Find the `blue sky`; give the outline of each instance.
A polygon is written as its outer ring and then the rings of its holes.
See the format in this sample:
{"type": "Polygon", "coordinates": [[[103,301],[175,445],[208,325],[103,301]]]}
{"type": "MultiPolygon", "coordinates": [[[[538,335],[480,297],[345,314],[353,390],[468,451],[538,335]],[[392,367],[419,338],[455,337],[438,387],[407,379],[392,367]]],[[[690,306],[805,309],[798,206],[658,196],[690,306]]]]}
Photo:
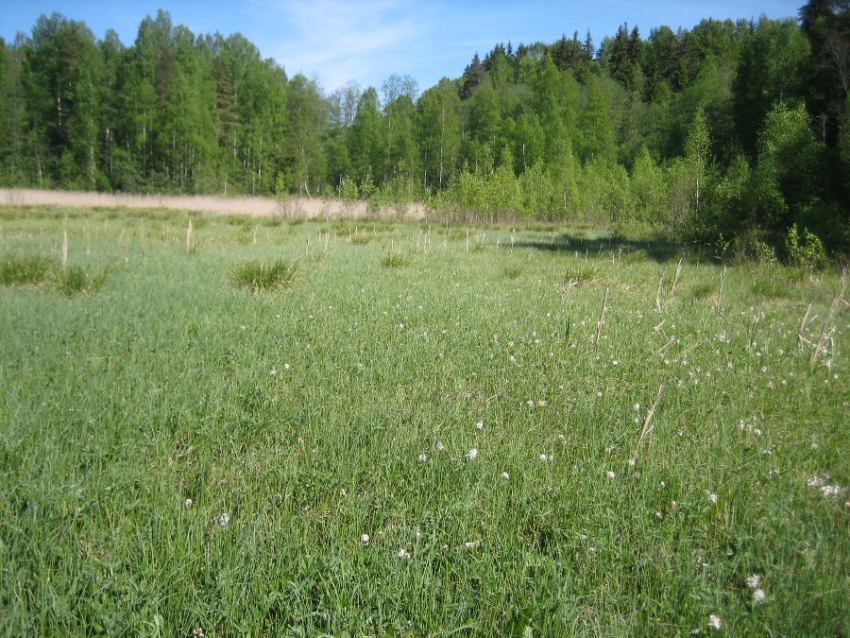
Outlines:
{"type": "Polygon", "coordinates": [[[662,26],[691,28],[703,18],[757,18],[763,14],[771,18],[795,17],[806,0],[658,0],[651,2],[632,0],[555,1],[551,0],[435,0],[156,0],[0,0],[0,36],[10,43],[18,31],[29,34],[39,15],[57,12],[73,20],[84,21],[99,39],[112,27],[126,46],[134,42],[140,20],[162,8],[170,13],[174,24],[184,24],[196,34],[240,32],[257,46],[263,57],[273,57],[291,76],[299,72],[316,80],[328,93],[350,81],[378,88],[390,74],[411,75],[422,91],[436,84],[442,76],[459,77],[476,51],[483,57],[496,43],[552,42],[577,30],[582,39],[589,28],[596,44],[615,33],[620,24],[637,25],[643,37],[648,37],[651,28],[662,26]]]}

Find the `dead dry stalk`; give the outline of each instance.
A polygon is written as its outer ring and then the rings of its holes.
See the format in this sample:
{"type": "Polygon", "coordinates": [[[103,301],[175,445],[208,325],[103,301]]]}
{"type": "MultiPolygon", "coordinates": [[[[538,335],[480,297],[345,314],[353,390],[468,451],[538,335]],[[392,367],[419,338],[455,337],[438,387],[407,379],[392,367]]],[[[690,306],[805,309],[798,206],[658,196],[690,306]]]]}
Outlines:
{"type": "Polygon", "coordinates": [[[834,299],[829,312],[822,325],[818,339],[817,344],[813,345],[813,351],[810,360],[810,367],[814,368],[821,353],[827,352],[826,344],[831,338],[836,328],[833,322],[842,304],[848,285],[848,273],[846,268],[842,273],[840,290],[834,299]]]}
{"type": "Polygon", "coordinates": [[[650,425],[652,418],[663,395],[665,386],[661,384],[654,402],[649,411],[645,419],[631,459],[637,460],[639,449],[644,439],[648,437],[651,432],[654,428],[654,425],[650,425]]]}
{"type": "Polygon", "coordinates": [[[598,354],[599,344],[601,336],[602,327],[604,323],[604,317],[606,309],[609,292],[609,288],[606,288],[605,294],[601,311],[600,317],[597,323],[597,329],[595,343],[595,354],[598,354]]]}

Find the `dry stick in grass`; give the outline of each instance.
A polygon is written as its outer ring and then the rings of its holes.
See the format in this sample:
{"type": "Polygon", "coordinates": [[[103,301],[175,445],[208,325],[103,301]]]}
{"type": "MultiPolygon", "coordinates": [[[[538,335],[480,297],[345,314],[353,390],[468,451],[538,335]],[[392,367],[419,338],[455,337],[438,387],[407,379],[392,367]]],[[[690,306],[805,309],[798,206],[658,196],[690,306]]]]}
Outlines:
{"type": "Polygon", "coordinates": [[[187,230],[186,249],[187,255],[191,252],[194,244],[193,235],[193,229],[192,220],[190,217],[187,230]]]}
{"type": "Polygon", "coordinates": [[[604,318],[609,292],[609,288],[606,288],[605,294],[601,311],[600,317],[597,323],[597,330],[595,342],[595,354],[598,354],[598,351],[602,327],[604,322],[604,318]]]}
{"type": "Polygon", "coordinates": [[[842,301],[848,285],[848,275],[847,270],[842,271],[841,286],[839,292],[834,299],[829,312],[822,326],[817,344],[814,347],[810,361],[810,367],[815,368],[819,354],[826,351],[825,347],[827,342],[831,337],[835,330],[835,325],[830,326],[827,332],[828,325],[833,321],[842,301]]]}
{"type": "Polygon", "coordinates": [[[64,230],[64,233],[62,249],[62,267],[65,268],[67,267],[68,257],[68,237],[67,230],[64,230]]]}
{"type": "Polygon", "coordinates": [[[670,290],[669,299],[671,300],[675,297],[675,293],[677,285],[681,275],[683,265],[683,261],[684,257],[682,256],[679,261],[677,267],[676,272],[673,283],[670,290]]]}
{"type": "Polygon", "coordinates": [[[719,311],[722,300],[723,292],[723,287],[725,279],[726,273],[726,268],[725,265],[721,274],[720,281],[719,291],[716,306],[715,304],[715,309],[719,311]]]}
{"type": "Polygon", "coordinates": [[[649,436],[655,425],[649,426],[655,411],[664,393],[664,384],[661,384],[654,402],[649,411],[644,421],[632,458],[637,459],[639,448],[644,439],[649,436]]]}
{"type": "Polygon", "coordinates": [[[661,299],[661,294],[664,276],[663,273],[660,278],[656,297],[656,311],[660,314],[663,310],[661,299]]]}

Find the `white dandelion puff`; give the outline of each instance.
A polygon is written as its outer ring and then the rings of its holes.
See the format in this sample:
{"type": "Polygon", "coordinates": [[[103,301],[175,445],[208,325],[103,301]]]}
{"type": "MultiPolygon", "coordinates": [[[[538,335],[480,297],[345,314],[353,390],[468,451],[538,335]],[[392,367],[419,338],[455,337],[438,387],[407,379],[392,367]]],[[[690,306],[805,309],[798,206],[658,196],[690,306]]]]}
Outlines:
{"type": "Polygon", "coordinates": [[[706,494],[708,499],[712,504],[716,504],[718,500],[717,494],[711,492],[707,490],[706,489],[706,494]]]}
{"type": "Polygon", "coordinates": [[[482,430],[484,426],[484,422],[483,420],[479,420],[475,425],[476,429],[481,430],[482,430]]]}
{"type": "Polygon", "coordinates": [[[761,583],[761,576],[757,574],[754,574],[747,577],[746,581],[747,587],[751,589],[755,589],[759,587],[761,583]]]}
{"type": "Polygon", "coordinates": [[[616,476],[615,472],[610,470],[606,474],[609,479],[614,479],[616,476]]]}
{"type": "Polygon", "coordinates": [[[503,472],[501,475],[502,479],[507,480],[511,477],[510,476],[508,472],[503,472]]]}
{"type": "Polygon", "coordinates": [[[469,460],[473,460],[477,457],[478,453],[478,449],[476,448],[472,448],[466,453],[465,457],[469,460]]]}
{"type": "Polygon", "coordinates": [[[765,592],[761,589],[756,589],[753,593],[753,605],[763,603],[766,597],[765,592]]]}
{"type": "Polygon", "coordinates": [[[405,560],[407,560],[411,558],[411,557],[410,553],[406,550],[407,549],[401,548],[397,554],[398,558],[405,560]]]}
{"type": "Polygon", "coordinates": [[[426,454],[423,453],[418,456],[418,460],[420,463],[424,463],[427,462],[428,458],[426,454]]]}
{"type": "Polygon", "coordinates": [[[708,622],[708,626],[713,629],[718,631],[722,629],[722,620],[719,616],[715,614],[710,614],[708,622]]]}
{"type": "Polygon", "coordinates": [[[370,538],[368,534],[364,533],[365,534],[362,534],[360,539],[361,543],[364,547],[369,545],[370,541],[370,538]]]}
{"type": "Polygon", "coordinates": [[[435,444],[435,448],[438,452],[442,452],[445,448],[443,444],[443,443],[438,441],[436,445],[435,444]]]}
{"type": "Polygon", "coordinates": [[[218,518],[218,524],[222,527],[223,527],[227,526],[230,520],[230,515],[227,513],[222,513],[218,518]]]}

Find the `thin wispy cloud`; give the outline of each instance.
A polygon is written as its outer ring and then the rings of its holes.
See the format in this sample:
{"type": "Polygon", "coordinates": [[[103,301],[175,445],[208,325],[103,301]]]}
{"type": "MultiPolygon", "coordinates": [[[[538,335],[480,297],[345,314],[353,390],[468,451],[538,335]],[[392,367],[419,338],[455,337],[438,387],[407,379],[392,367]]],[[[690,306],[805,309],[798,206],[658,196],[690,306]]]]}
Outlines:
{"type": "Polygon", "coordinates": [[[315,75],[326,90],[332,90],[351,80],[373,83],[376,77],[386,77],[393,73],[404,73],[405,54],[418,42],[427,37],[428,25],[417,19],[409,4],[393,0],[373,0],[365,2],[346,2],[338,0],[321,0],[317,2],[271,2],[266,4],[269,9],[277,13],[277,19],[288,28],[280,34],[280,43],[269,52],[273,58],[283,61],[290,75],[301,72],[310,77],[315,75]]]}

